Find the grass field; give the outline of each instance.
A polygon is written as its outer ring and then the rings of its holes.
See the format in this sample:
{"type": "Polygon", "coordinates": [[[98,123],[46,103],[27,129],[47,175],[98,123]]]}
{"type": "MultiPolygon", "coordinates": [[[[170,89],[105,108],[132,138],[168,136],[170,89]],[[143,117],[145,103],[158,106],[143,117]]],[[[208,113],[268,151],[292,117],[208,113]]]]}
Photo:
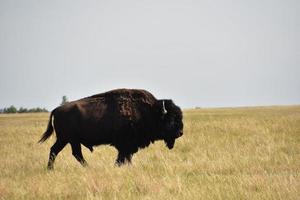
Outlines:
{"type": "Polygon", "coordinates": [[[170,151],[166,148],[163,142],[157,142],[134,155],[132,166],[115,167],[116,150],[108,146],[100,146],[92,153],[83,147],[83,153],[90,166],[84,168],[73,158],[69,144],[57,157],[54,171],[47,171],[46,166],[50,147],[54,142],[53,136],[45,144],[37,144],[38,140],[46,128],[49,114],[22,114],[0,115],[0,199],[192,199],[300,199],[300,106],[285,106],[281,107],[273,107],[206,109],[184,110],[184,135],[176,141],[174,149],[170,151]]]}

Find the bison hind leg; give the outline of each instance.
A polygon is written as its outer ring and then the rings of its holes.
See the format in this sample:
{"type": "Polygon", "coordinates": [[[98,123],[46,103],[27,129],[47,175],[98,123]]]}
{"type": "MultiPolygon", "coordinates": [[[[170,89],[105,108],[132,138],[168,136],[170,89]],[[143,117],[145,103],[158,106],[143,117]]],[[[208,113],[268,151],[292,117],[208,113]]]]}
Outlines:
{"type": "Polygon", "coordinates": [[[77,159],[75,160],[79,161],[82,166],[87,166],[87,163],[84,158],[82,154],[81,148],[81,144],[77,142],[72,142],[71,145],[72,151],[72,155],[77,159]]]}
{"type": "Polygon", "coordinates": [[[131,160],[133,155],[134,154],[128,153],[119,152],[118,155],[118,156],[115,163],[117,166],[121,166],[125,164],[131,164],[131,160]]]}
{"type": "Polygon", "coordinates": [[[54,144],[50,149],[49,159],[47,168],[50,170],[53,169],[54,162],[56,157],[61,150],[66,146],[67,142],[65,142],[61,140],[57,139],[57,140],[54,144]]]}

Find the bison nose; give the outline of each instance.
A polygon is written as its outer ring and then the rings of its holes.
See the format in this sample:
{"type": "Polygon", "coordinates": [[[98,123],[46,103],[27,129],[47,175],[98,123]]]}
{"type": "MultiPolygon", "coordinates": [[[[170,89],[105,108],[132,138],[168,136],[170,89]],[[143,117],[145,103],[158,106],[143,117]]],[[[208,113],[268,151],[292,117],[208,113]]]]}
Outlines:
{"type": "Polygon", "coordinates": [[[183,133],[181,130],[178,134],[178,137],[180,137],[184,134],[183,133]]]}

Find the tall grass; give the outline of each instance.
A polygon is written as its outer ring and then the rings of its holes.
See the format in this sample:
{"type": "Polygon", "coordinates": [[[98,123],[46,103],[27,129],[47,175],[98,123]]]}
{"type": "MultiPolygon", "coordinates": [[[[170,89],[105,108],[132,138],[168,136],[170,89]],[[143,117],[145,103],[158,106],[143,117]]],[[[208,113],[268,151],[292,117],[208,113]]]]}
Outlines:
{"type": "Polygon", "coordinates": [[[201,109],[184,111],[184,135],[176,141],[174,149],[170,151],[166,148],[163,142],[157,142],[149,147],[138,152],[133,158],[133,164],[129,166],[115,167],[114,163],[117,151],[113,148],[108,146],[100,146],[92,153],[83,147],[83,153],[90,166],[84,168],[72,157],[69,144],[58,156],[53,171],[46,171],[46,164],[48,159],[49,149],[54,142],[54,136],[41,146],[37,141],[46,128],[49,114],[22,114],[0,115],[0,199],[299,199],[300,195],[300,106],[286,106],[284,107],[267,107],[223,109],[201,109]]]}

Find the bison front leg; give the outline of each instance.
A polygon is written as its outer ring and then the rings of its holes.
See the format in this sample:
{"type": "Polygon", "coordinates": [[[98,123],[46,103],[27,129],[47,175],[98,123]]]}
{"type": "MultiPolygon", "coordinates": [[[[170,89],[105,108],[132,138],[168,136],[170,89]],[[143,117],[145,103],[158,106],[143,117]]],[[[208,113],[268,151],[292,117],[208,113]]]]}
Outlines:
{"type": "Polygon", "coordinates": [[[77,159],[75,160],[79,161],[82,166],[87,166],[87,163],[84,158],[82,154],[81,148],[81,144],[76,142],[77,143],[73,143],[72,141],[71,145],[72,151],[72,155],[77,159]]]}
{"type": "Polygon", "coordinates": [[[131,164],[132,155],[134,154],[128,153],[123,153],[119,152],[118,155],[117,159],[115,164],[118,166],[120,166],[126,164],[131,164]]]}

